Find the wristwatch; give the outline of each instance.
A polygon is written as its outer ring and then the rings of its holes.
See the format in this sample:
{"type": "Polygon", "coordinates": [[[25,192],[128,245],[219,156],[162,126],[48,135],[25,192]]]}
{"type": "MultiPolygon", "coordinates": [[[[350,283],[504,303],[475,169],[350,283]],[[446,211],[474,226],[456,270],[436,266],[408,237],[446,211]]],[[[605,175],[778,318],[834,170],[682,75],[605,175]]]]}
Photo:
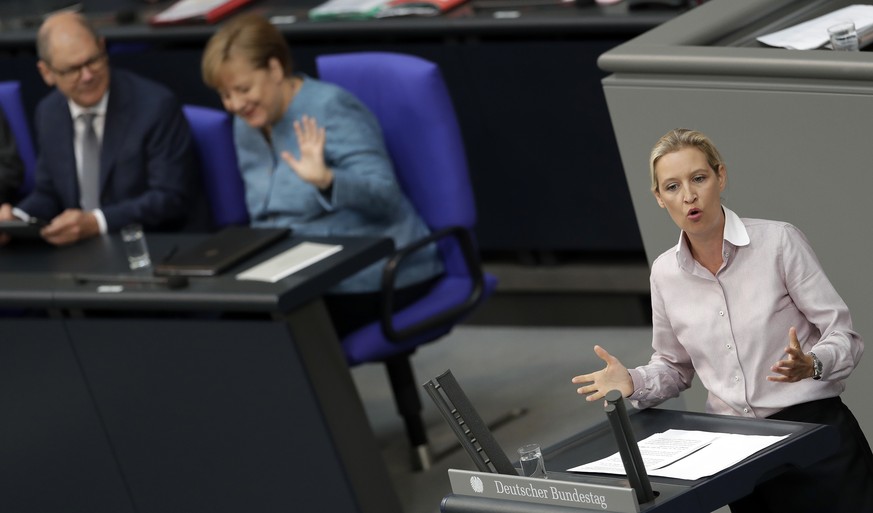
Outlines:
{"type": "Polygon", "coordinates": [[[820,380],[822,377],[822,364],[818,357],[813,352],[809,352],[808,355],[812,357],[813,361],[813,365],[814,373],[812,377],[815,380],[820,380]]]}

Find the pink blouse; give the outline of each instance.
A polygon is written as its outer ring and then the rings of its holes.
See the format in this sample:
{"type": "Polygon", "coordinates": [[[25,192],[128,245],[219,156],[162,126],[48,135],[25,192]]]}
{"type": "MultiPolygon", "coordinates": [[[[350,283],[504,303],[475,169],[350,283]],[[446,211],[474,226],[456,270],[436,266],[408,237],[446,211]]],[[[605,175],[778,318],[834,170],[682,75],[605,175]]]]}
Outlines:
{"type": "Polygon", "coordinates": [[[845,388],[844,382],[858,363],[863,352],[863,340],[853,329],[849,309],[829,281],[806,238],[796,227],[784,222],[741,218],[723,206],[726,220],[724,232],[723,264],[715,276],[694,260],[683,233],[677,246],[659,256],[653,264],[650,278],[653,316],[653,356],[648,364],[629,370],[634,384],[632,403],[637,408],[649,407],[675,396],[690,386],[696,370],[708,394],[706,410],[711,413],[758,417],[767,417],[788,406],[839,395],[845,388]],[[795,326],[803,352],[813,351],[823,364],[822,380],[805,379],[794,383],[769,382],[766,377],[774,374],[769,368],[785,355],[784,350],[789,344],[788,329],[795,326]]]}

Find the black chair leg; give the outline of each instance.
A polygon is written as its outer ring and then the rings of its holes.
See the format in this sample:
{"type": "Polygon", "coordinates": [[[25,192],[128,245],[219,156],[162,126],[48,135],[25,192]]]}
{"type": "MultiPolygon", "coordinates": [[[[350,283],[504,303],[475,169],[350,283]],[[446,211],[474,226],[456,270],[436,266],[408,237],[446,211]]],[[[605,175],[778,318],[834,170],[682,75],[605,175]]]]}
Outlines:
{"type": "Polygon", "coordinates": [[[431,465],[431,457],[428,445],[427,434],[421,414],[422,406],[410,359],[411,354],[403,354],[391,358],[385,361],[385,364],[398,412],[404,421],[412,452],[413,467],[417,470],[427,470],[431,465]]]}

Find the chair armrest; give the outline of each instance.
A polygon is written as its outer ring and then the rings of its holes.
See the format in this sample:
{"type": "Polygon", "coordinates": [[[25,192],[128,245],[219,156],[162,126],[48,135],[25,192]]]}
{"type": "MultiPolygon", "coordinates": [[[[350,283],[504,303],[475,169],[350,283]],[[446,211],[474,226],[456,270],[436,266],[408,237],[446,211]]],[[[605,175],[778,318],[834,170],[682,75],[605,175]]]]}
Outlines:
{"type": "Polygon", "coordinates": [[[399,250],[387,261],[383,270],[380,320],[383,333],[390,342],[397,343],[463,317],[473,309],[482,297],[484,290],[484,275],[471,232],[463,226],[450,226],[437,231],[399,250]],[[403,259],[426,246],[445,237],[454,237],[457,241],[473,283],[470,293],[462,303],[450,308],[401,330],[395,329],[393,323],[394,285],[397,271],[403,259]]]}

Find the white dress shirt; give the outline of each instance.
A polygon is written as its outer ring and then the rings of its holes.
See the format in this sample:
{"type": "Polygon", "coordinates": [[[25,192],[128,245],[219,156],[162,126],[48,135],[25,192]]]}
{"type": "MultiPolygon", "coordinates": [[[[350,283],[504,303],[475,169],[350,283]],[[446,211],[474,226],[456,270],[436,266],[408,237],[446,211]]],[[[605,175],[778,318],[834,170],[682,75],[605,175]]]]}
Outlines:
{"type": "Polygon", "coordinates": [[[653,355],[648,365],[629,370],[634,386],[631,402],[638,408],[652,406],[677,395],[689,386],[696,371],[708,393],[706,410],[711,413],[759,417],[766,417],[788,406],[839,395],[845,388],[844,383],[863,354],[863,340],[853,329],[849,310],[829,281],[805,236],[790,223],[753,219],[742,219],[724,206],[725,220],[722,266],[715,275],[694,260],[683,233],[676,247],[660,255],[653,264],[650,278],[653,315],[653,355]],[[805,379],[794,383],[770,382],[771,366],[785,357],[789,329],[795,326],[803,352],[813,351],[823,364],[822,380],[805,379]]]}

